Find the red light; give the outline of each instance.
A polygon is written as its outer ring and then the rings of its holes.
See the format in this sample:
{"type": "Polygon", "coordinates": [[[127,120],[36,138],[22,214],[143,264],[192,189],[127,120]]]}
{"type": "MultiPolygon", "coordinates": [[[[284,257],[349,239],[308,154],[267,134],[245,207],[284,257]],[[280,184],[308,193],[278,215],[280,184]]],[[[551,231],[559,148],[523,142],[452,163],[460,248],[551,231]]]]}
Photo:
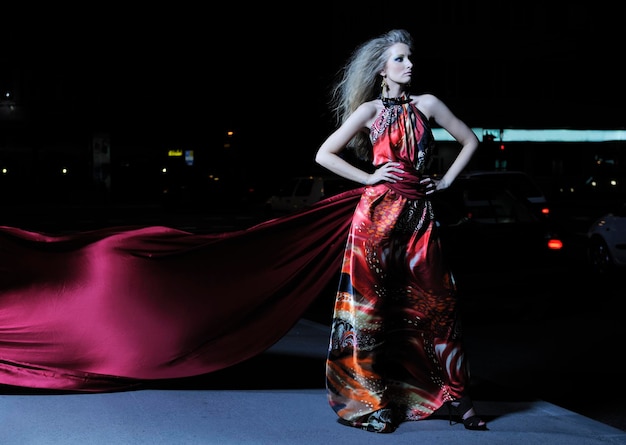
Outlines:
{"type": "Polygon", "coordinates": [[[503,151],[505,150],[505,144],[500,144],[500,150],[503,151]]]}
{"type": "Polygon", "coordinates": [[[541,209],[541,213],[545,215],[548,215],[550,212],[549,208],[545,207],[541,209]]]}
{"type": "Polygon", "coordinates": [[[548,248],[551,250],[558,250],[562,249],[563,245],[562,241],[558,239],[550,239],[548,242],[548,248]]]}

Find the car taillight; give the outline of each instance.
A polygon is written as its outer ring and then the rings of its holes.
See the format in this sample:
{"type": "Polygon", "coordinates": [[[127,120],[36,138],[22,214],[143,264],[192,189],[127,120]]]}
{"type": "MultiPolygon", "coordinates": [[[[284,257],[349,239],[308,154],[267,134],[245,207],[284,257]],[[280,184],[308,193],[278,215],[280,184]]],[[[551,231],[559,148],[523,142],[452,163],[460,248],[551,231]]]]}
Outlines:
{"type": "Polygon", "coordinates": [[[547,244],[549,249],[552,250],[558,250],[562,249],[563,245],[562,241],[558,239],[550,239],[547,244]]]}
{"type": "Polygon", "coordinates": [[[547,207],[543,207],[542,209],[541,207],[541,213],[544,215],[549,215],[550,211],[551,210],[547,207]]]}

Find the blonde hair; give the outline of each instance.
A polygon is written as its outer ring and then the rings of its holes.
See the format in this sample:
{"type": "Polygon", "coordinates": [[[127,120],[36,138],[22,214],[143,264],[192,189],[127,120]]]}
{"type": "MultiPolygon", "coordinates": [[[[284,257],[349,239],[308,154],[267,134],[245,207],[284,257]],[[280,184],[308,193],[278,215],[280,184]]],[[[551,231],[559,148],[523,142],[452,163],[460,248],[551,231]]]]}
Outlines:
{"type": "MultiPolygon", "coordinates": [[[[408,31],[401,29],[394,29],[363,43],[356,48],[338,73],[338,79],[331,91],[330,105],[339,125],[343,123],[362,103],[376,99],[380,96],[382,78],[379,73],[383,70],[387,61],[387,50],[396,43],[403,43],[413,49],[413,39],[408,31]]],[[[368,136],[364,133],[358,133],[347,146],[354,149],[358,157],[362,159],[371,159],[371,143],[368,136]]]]}

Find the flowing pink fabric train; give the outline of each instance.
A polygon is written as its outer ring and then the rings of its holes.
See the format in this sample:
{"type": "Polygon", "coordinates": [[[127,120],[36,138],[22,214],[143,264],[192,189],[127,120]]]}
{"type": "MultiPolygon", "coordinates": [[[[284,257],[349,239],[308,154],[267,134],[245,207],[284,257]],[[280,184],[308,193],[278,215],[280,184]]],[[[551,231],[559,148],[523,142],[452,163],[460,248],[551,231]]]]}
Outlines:
{"type": "Polygon", "coordinates": [[[307,308],[338,275],[349,226],[362,189],[356,189],[329,198],[297,213],[265,222],[244,230],[218,234],[195,234],[166,227],[119,227],[55,236],[32,232],[13,227],[0,227],[0,384],[32,388],[93,392],[130,389],[149,380],[195,376],[226,368],[259,354],[277,342],[301,317],[307,308]]]}

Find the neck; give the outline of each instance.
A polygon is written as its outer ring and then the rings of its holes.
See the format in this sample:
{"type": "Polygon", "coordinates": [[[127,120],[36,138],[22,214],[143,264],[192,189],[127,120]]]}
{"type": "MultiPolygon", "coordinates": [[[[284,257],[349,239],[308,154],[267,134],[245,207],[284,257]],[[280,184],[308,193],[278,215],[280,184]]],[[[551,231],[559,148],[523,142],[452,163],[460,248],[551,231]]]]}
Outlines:
{"type": "Polygon", "coordinates": [[[405,104],[410,102],[411,100],[410,96],[406,95],[401,95],[403,96],[390,98],[388,97],[381,97],[381,102],[382,100],[383,105],[387,107],[395,105],[400,105],[405,104]]]}
{"type": "Polygon", "coordinates": [[[386,97],[392,97],[390,98],[397,97],[408,96],[408,91],[404,85],[395,84],[393,85],[385,85],[387,86],[381,90],[381,96],[386,97]]]}
{"type": "Polygon", "coordinates": [[[404,104],[410,102],[410,95],[401,90],[397,96],[393,96],[385,94],[381,94],[380,98],[385,106],[397,105],[404,104]]]}

